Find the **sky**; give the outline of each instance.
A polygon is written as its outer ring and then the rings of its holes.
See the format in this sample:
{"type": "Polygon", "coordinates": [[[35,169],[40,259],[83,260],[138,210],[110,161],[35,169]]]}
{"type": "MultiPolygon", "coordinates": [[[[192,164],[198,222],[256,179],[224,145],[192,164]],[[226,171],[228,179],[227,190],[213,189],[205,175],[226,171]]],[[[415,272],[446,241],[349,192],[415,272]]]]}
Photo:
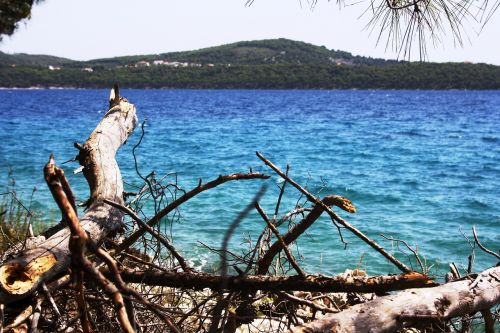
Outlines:
{"type": "MultiPolygon", "coordinates": [[[[0,51],[12,53],[46,54],[80,60],[129,55],[150,54],[191,50],[240,41],[279,38],[286,38],[350,52],[356,55],[393,59],[398,58],[398,52],[385,48],[385,41],[377,44],[378,30],[365,29],[370,19],[369,0],[365,0],[342,8],[334,1],[320,0],[312,11],[308,0],[255,0],[251,6],[244,6],[247,0],[46,0],[33,7],[32,18],[21,25],[12,37],[5,37],[0,44],[0,51]]],[[[435,46],[428,45],[428,61],[445,62],[449,61],[458,62],[466,61],[492,63],[500,66],[500,9],[478,35],[481,26],[470,22],[467,27],[463,46],[457,46],[449,32],[442,37],[442,43],[435,46]]],[[[418,52],[414,52],[411,60],[419,60],[418,52]]]]}

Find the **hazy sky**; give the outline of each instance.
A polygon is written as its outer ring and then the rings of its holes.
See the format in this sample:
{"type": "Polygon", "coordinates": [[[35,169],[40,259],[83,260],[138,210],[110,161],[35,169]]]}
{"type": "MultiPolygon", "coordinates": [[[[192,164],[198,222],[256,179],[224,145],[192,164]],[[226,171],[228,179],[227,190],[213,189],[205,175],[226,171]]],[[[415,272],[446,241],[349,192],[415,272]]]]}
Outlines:
{"type": "MultiPolygon", "coordinates": [[[[321,0],[314,10],[310,10],[308,0],[255,0],[251,7],[245,7],[245,0],[48,0],[34,6],[31,19],[10,38],[6,37],[0,45],[0,50],[9,53],[21,52],[35,54],[48,54],[80,60],[125,55],[160,53],[196,49],[244,40],[268,39],[280,37],[303,41],[333,49],[348,51],[354,54],[374,57],[397,58],[397,53],[390,49],[385,51],[385,43],[377,44],[378,31],[371,32],[364,29],[370,18],[369,13],[363,14],[369,5],[368,0],[340,9],[335,1],[321,0]]],[[[500,11],[498,11],[481,33],[477,35],[478,25],[471,24],[472,28],[467,29],[468,38],[463,47],[455,46],[451,34],[443,36],[444,43],[436,47],[428,46],[429,61],[463,61],[484,62],[500,65],[500,11]]],[[[418,61],[418,54],[414,53],[413,59],[418,61]]]]}

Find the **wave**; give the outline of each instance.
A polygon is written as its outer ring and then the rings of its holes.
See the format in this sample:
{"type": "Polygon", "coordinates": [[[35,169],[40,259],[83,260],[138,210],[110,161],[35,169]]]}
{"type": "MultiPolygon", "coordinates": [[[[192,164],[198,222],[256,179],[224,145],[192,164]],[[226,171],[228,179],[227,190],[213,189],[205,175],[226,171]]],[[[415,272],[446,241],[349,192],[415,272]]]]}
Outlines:
{"type": "Polygon", "coordinates": [[[405,136],[416,137],[431,137],[428,135],[420,132],[420,131],[412,129],[412,130],[403,131],[397,132],[395,133],[397,134],[405,136]]]}
{"type": "Polygon", "coordinates": [[[490,209],[491,207],[490,205],[480,200],[476,199],[468,199],[466,202],[466,206],[472,209],[477,210],[483,210],[490,209]]]}
{"type": "Polygon", "coordinates": [[[480,138],[482,139],[481,140],[485,142],[492,143],[498,143],[500,142],[500,138],[495,136],[484,136],[480,138]]]}

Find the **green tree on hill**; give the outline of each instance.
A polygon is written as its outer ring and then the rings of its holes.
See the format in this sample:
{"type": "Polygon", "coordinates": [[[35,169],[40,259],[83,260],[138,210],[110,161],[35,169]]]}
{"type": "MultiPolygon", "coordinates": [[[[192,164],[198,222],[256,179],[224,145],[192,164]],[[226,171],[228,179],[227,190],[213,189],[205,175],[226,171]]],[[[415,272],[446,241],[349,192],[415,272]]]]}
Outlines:
{"type": "Polygon", "coordinates": [[[32,5],[43,0],[0,0],[0,42],[3,35],[11,35],[15,30],[18,26],[19,22],[30,17],[32,5]]]}

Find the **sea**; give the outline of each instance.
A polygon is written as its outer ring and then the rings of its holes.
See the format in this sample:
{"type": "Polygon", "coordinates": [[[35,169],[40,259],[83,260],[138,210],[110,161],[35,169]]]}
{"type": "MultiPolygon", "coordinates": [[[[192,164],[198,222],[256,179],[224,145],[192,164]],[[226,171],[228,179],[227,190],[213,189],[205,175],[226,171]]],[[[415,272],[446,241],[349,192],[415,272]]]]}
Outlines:
{"type": "MultiPolygon", "coordinates": [[[[498,253],[500,246],[500,91],[298,90],[124,90],[120,93],[136,106],[140,124],[116,156],[128,191],[136,191],[144,184],[141,178],[154,173],[156,179],[169,187],[165,200],[171,201],[172,197],[221,175],[252,170],[271,175],[270,179],[227,183],[198,195],[181,206],[179,210],[163,222],[163,228],[172,238],[172,242],[194,267],[208,271],[218,269],[220,261],[217,253],[230,226],[264,185],[266,190],[260,202],[267,214],[272,218],[283,181],[256,156],[257,150],[283,170],[289,165],[289,176],[319,197],[334,194],[345,196],[354,203],[358,212],[351,214],[335,208],[339,215],[414,269],[420,269],[405,244],[382,237],[404,240],[421,258],[424,267],[431,275],[444,276],[453,261],[462,272],[467,268],[469,255],[474,252],[474,272],[496,265],[497,260],[474,245],[472,227],[476,227],[481,244],[498,253]]],[[[79,164],[70,161],[77,153],[73,142],[83,143],[107,110],[109,90],[45,89],[33,90],[5,90],[0,90],[0,183],[3,196],[14,187],[17,195],[50,225],[61,218],[43,179],[43,167],[52,152],[67,175],[79,201],[85,201],[90,193],[82,173],[72,174],[79,164]]],[[[341,273],[348,269],[364,269],[370,274],[398,273],[398,269],[370,247],[344,229],[338,230],[325,213],[290,248],[306,272],[329,275],[341,273]]],[[[241,256],[253,245],[266,224],[253,208],[239,223],[228,242],[228,250],[241,256]]],[[[298,190],[287,184],[278,214],[278,219],[298,205],[311,207],[298,190]]],[[[279,228],[282,234],[301,220],[299,215],[291,224],[285,223],[279,228]]]]}

